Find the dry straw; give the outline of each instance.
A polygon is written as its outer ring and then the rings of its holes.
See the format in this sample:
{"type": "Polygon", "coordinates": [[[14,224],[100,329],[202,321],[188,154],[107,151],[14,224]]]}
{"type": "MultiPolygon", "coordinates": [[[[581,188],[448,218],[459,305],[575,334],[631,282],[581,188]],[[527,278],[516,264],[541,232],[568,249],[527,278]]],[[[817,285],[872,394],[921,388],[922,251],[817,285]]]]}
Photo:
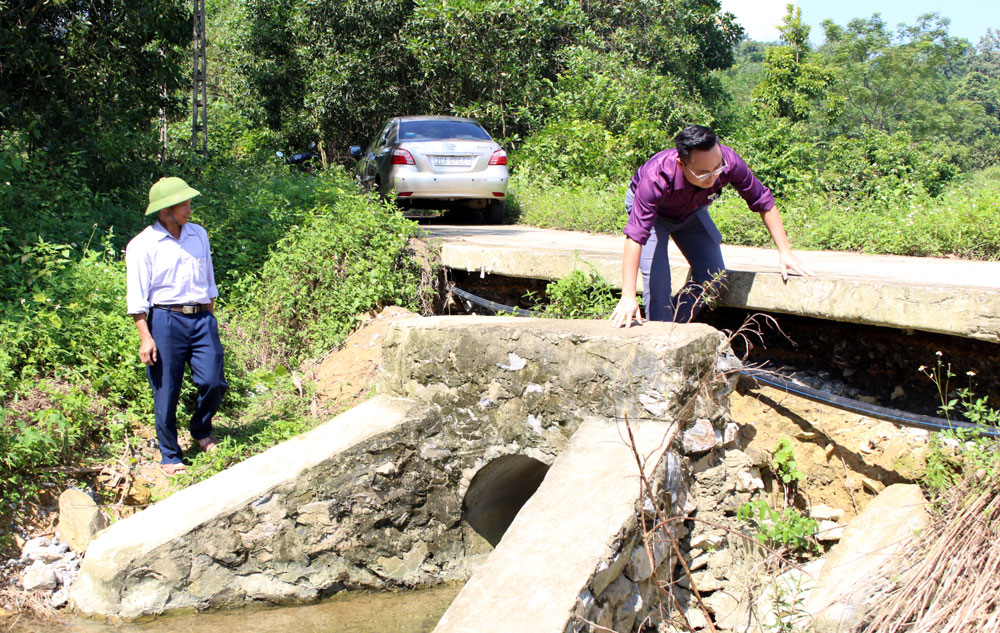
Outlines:
{"type": "Polygon", "coordinates": [[[857,630],[862,633],[1000,633],[1000,499],[1000,476],[986,476],[980,471],[980,478],[970,477],[949,491],[944,505],[936,521],[920,534],[917,546],[887,571],[886,577],[899,580],[877,592],[872,601],[873,606],[857,630]]]}

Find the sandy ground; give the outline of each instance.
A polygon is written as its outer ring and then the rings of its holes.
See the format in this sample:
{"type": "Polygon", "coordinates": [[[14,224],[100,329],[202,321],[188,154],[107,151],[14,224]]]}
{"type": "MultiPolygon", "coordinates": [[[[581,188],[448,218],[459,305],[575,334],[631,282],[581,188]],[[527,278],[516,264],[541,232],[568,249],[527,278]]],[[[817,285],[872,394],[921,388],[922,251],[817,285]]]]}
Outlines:
{"type": "Polygon", "coordinates": [[[304,368],[306,372],[311,372],[316,382],[317,395],[324,417],[331,417],[357,405],[373,393],[375,381],[381,359],[382,342],[390,322],[402,319],[419,318],[419,315],[402,308],[390,306],[377,313],[365,313],[362,325],[345,342],[342,346],[310,366],[304,368]]]}
{"type": "Polygon", "coordinates": [[[800,503],[823,504],[844,510],[846,519],[853,517],[884,487],[893,483],[909,482],[919,477],[923,467],[928,435],[926,431],[908,428],[804,400],[769,387],[757,387],[744,380],[731,398],[731,414],[735,422],[747,426],[745,433],[752,436],[749,446],[772,455],[779,439],[785,437],[792,441],[798,466],[806,475],[804,485],[800,485],[800,503]]]}

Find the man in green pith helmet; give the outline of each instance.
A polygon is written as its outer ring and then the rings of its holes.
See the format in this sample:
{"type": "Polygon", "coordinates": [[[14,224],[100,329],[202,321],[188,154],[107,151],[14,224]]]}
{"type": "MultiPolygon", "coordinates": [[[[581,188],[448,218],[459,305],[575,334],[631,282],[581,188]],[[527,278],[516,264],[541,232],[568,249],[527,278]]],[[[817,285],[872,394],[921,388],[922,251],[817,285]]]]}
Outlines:
{"type": "Polygon", "coordinates": [[[126,249],[127,281],[127,311],[133,316],[140,337],[139,358],[146,365],[147,377],[153,390],[156,430],[161,456],[161,468],[168,476],[184,471],[183,454],[177,440],[176,412],[185,366],[189,363],[198,392],[196,408],[190,423],[190,434],[204,451],[214,451],[219,442],[212,434],[212,419],[228,386],[223,374],[223,353],[214,312],[214,299],[218,296],[208,236],[204,228],[189,221],[192,199],[200,194],[179,177],[161,178],[150,188],[146,216],[156,214],[156,221],[131,240],[126,249]]]}

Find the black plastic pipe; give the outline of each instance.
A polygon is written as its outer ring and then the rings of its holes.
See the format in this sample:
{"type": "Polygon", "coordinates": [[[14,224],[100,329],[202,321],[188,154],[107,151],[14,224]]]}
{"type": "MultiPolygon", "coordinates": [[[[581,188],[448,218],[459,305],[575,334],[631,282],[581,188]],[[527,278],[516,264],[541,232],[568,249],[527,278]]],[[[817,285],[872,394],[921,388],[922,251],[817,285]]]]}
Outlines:
{"type": "Polygon", "coordinates": [[[452,287],[451,292],[457,296],[468,301],[495,311],[510,313],[516,316],[525,317],[537,317],[542,315],[537,312],[494,302],[474,295],[456,287],[452,287]]]}
{"type": "Polygon", "coordinates": [[[899,425],[903,425],[933,431],[964,429],[974,430],[984,435],[1000,438],[1000,429],[975,424],[967,422],[922,415],[862,402],[811,388],[788,380],[777,374],[757,369],[743,369],[738,372],[757,382],[779,389],[796,396],[843,410],[853,412],[899,425]]]}

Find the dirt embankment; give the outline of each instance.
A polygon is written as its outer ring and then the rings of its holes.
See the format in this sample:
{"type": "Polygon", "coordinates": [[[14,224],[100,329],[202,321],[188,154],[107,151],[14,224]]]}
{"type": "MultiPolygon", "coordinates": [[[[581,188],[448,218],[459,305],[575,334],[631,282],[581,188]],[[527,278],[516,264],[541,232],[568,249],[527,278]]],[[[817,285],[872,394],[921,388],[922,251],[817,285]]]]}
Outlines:
{"type": "Polygon", "coordinates": [[[923,471],[928,432],[896,425],[804,400],[769,387],[757,387],[744,379],[731,398],[731,415],[736,422],[745,426],[752,439],[749,446],[759,455],[771,456],[780,437],[791,439],[798,467],[807,475],[805,481],[800,483],[798,505],[822,504],[844,510],[846,519],[852,518],[885,486],[895,483],[915,481],[923,471]]]}

